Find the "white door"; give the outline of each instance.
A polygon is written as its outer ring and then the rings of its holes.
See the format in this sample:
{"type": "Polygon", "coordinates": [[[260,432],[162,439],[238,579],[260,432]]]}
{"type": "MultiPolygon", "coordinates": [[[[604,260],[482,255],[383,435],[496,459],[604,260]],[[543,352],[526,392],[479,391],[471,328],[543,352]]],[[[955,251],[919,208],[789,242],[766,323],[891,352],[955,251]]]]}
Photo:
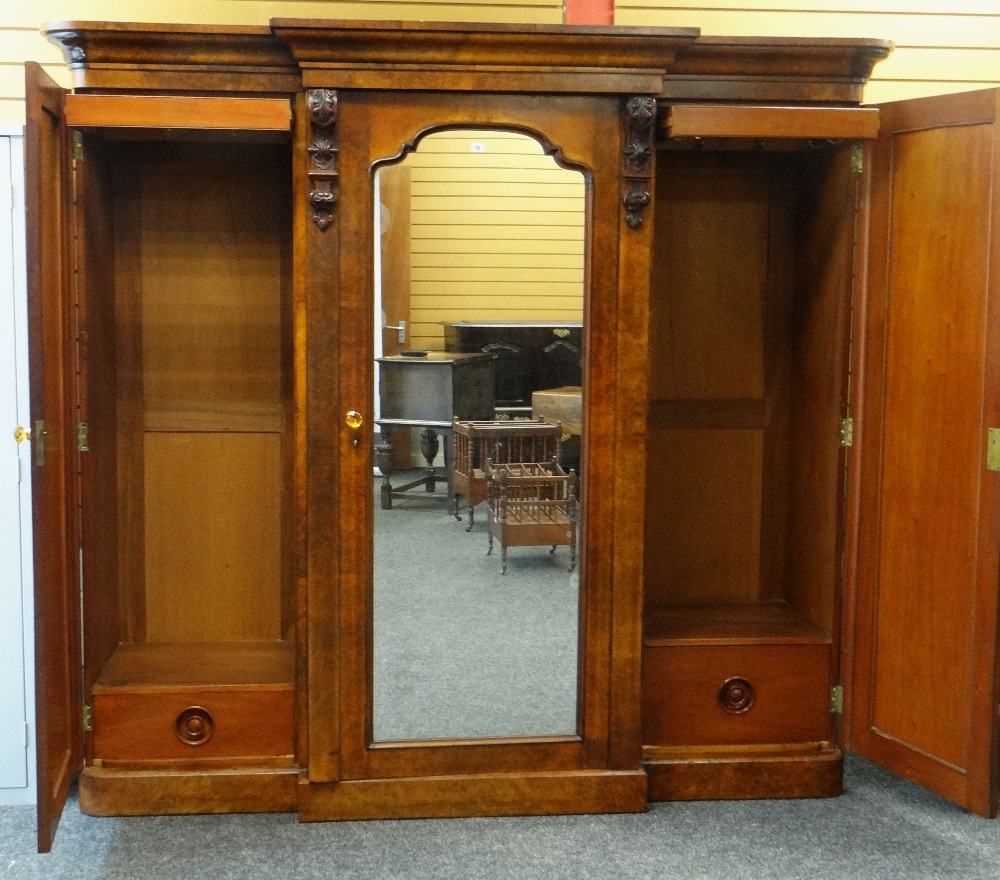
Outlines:
{"type": "Polygon", "coordinates": [[[12,429],[19,424],[27,425],[28,413],[23,150],[23,137],[0,134],[0,674],[4,678],[0,693],[0,804],[34,803],[34,756],[29,733],[33,723],[33,656],[30,490],[29,444],[15,445],[12,429]]]}

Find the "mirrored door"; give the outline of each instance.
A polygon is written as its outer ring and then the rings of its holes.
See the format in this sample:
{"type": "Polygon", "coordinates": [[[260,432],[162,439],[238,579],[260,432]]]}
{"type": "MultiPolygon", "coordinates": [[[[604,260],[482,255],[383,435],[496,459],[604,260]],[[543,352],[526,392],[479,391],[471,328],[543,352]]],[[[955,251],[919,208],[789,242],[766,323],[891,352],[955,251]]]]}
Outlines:
{"type": "Polygon", "coordinates": [[[586,181],[582,171],[561,167],[537,139],[517,131],[460,128],[430,133],[397,162],[379,163],[374,171],[375,454],[372,655],[372,742],[576,735],[577,731],[579,603],[579,441],[582,430],[582,352],[586,241],[586,181]]]}

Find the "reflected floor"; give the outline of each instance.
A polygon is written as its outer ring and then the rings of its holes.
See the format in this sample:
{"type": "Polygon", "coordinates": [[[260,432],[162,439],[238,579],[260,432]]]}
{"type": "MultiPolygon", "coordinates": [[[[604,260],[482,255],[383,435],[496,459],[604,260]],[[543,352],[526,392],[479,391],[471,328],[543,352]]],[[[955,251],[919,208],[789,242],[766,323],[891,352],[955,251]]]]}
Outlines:
{"type": "Polygon", "coordinates": [[[441,485],[435,496],[415,489],[411,498],[393,500],[393,510],[380,510],[376,485],[375,519],[374,678],[374,736],[377,741],[575,734],[576,714],[579,585],[577,569],[569,574],[569,548],[561,547],[552,555],[547,547],[510,548],[507,574],[502,576],[498,543],[487,557],[486,505],[478,505],[474,530],[466,533],[467,517],[463,504],[461,523],[455,519],[441,485]]]}

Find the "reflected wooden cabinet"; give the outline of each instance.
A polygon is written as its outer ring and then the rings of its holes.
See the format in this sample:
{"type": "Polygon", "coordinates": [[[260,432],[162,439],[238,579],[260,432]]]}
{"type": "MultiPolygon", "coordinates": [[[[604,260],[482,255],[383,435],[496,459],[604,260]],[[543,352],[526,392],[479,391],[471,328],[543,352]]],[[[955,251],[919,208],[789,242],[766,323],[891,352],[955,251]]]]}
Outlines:
{"type": "Polygon", "coordinates": [[[495,355],[496,406],[499,410],[515,416],[530,415],[532,404],[532,393],[541,390],[580,385],[583,353],[583,327],[581,322],[462,322],[446,322],[444,329],[446,350],[460,352],[489,352],[495,355]]]}
{"type": "Polygon", "coordinates": [[[890,47],[878,41],[709,38],[692,29],[520,27],[276,20],[261,29],[64,23],[49,27],[76,77],[69,93],[28,64],[28,177],[36,570],[40,847],[48,849],[71,781],[79,772],[81,808],[96,815],[291,810],[305,820],[643,810],[649,799],[828,796],[840,793],[843,751],[860,753],[985,816],[997,809],[997,482],[986,466],[986,429],[998,426],[995,233],[996,93],[899,103],[880,110],[858,106],[865,76],[890,47]],[[414,150],[428,133],[466,128],[522,133],[585,180],[586,243],[581,385],[583,402],[575,733],[439,741],[375,741],[371,725],[374,340],[374,174],[414,150]]]}

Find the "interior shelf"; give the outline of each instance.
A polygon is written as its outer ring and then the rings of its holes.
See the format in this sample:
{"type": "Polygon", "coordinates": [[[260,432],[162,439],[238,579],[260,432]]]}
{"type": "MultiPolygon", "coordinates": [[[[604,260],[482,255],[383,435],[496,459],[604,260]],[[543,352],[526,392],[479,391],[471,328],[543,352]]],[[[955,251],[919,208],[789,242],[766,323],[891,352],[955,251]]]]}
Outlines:
{"type": "Polygon", "coordinates": [[[694,645],[769,644],[831,644],[830,635],[814,625],[784,602],[764,602],[760,603],[723,603],[671,605],[661,604],[647,606],[644,616],[644,645],[660,647],[694,645]]]}
{"type": "Polygon", "coordinates": [[[94,687],[94,694],[114,690],[120,693],[195,687],[255,689],[292,689],[294,677],[294,660],[292,642],[276,640],[192,643],[168,642],[123,643],[118,646],[94,687]]]}
{"type": "Polygon", "coordinates": [[[151,432],[225,432],[280,433],[283,427],[284,413],[280,403],[260,402],[237,403],[232,401],[220,406],[219,402],[146,400],[145,404],[144,429],[151,432]]]}

